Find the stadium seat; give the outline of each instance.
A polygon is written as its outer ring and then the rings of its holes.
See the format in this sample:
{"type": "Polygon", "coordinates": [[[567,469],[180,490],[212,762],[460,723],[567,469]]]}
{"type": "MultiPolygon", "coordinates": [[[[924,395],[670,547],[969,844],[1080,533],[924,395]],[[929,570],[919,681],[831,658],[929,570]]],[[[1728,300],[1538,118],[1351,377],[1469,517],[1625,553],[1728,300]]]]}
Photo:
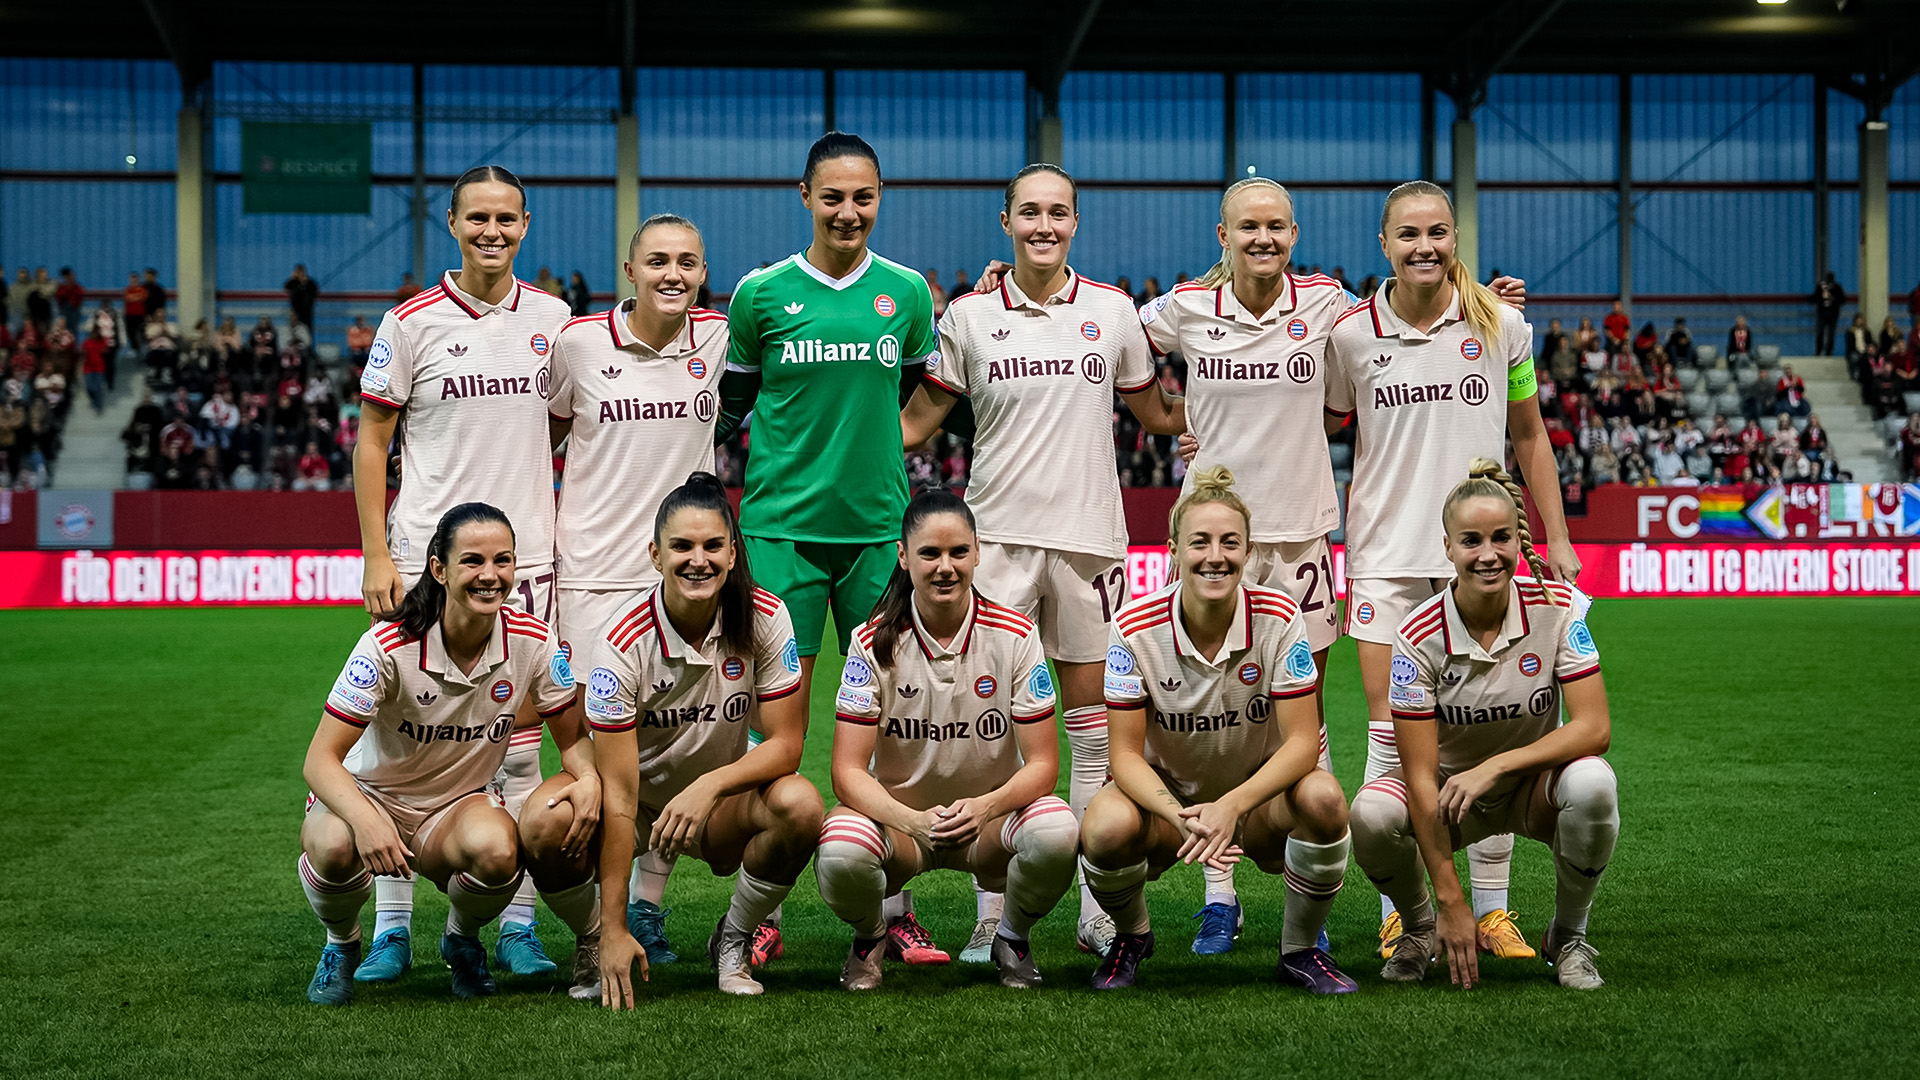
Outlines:
{"type": "Polygon", "coordinates": [[[1738,392],[1728,389],[1720,392],[1714,397],[1714,411],[1732,417],[1744,415],[1742,399],[1738,392]]]}
{"type": "Polygon", "coordinates": [[[1908,413],[1920,412],[1920,392],[1910,392],[1903,393],[1903,402],[1908,413]]]}
{"type": "Polygon", "coordinates": [[[1717,367],[1708,370],[1705,374],[1706,387],[1710,392],[1718,394],[1728,389],[1732,382],[1732,375],[1724,368],[1717,367]]]}
{"type": "Polygon", "coordinates": [[[1717,348],[1711,345],[1697,345],[1695,349],[1696,362],[1702,366],[1712,366],[1719,356],[1717,348]]]}
{"type": "Polygon", "coordinates": [[[1762,363],[1770,365],[1780,358],[1780,348],[1776,345],[1764,344],[1756,347],[1755,354],[1762,363]]]}
{"type": "Polygon", "coordinates": [[[1351,468],[1353,461],[1353,449],[1349,444],[1336,442],[1329,445],[1332,465],[1337,470],[1351,468]]]}
{"type": "Polygon", "coordinates": [[[1701,388],[1703,381],[1702,373],[1698,369],[1690,367],[1676,368],[1676,376],[1684,393],[1691,395],[1701,388]]]}
{"type": "Polygon", "coordinates": [[[318,360],[329,365],[338,363],[341,357],[341,350],[339,345],[334,343],[320,343],[315,346],[315,350],[318,360]]]}
{"type": "Polygon", "coordinates": [[[1752,385],[1760,380],[1760,375],[1753,367],[1746,365],[1740,365],[1735,368],[1734,375],[1736,383],[1743,388],[1752,385]]]}
{"type": "Polygon", "coordinates": [[[127,473],[123,486],[130,490],[150,490],[154,487],[155,478],[152,473],[144,470],[138,470],[127,473]]]}
{"type": "Polygon", "coordinates": [[[1792,418],[1791,422],[1796,431],[1804,432],[1809,425],[1809,417],[1797,416],[1792,418]]]}
{"type": "Polygon", "coordinates": [[[1714,401],[1713,396],[1703,391],[1697,391],[1687,395],[1687,403],[1690,414],[1698,418],[1706,418],[1712,414],[1714,401]]]}

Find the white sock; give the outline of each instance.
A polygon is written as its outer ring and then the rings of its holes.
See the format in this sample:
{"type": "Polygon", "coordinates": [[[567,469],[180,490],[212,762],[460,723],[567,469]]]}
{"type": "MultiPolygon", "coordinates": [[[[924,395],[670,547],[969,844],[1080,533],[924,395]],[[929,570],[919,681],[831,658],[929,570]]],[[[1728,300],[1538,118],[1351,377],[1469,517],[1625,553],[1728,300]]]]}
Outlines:
{"type": "Polygon", "coordinates": [[[1238,903],[1237,891],[1234,882],[1234,870],[1230,867],[1222,869],[1203,863],[1203,877],[1205,884],[1204,904],[1218,903],[1233,905],[1238,903]]]}
{"type": "Polygon", "coordinates": [[[1367,749],[1363,779],[1363,783],[1369,783],[1398,767],[1400,763],[1393,725],[1390,720],[1385,722],[1369,721],[1367,749]]]}
{"type": "MultiPolygon", "coordinates": [[[[1083,817],[1091,798],[1106,782],[1109,770],[1109,745],[1104,704],[1065,709],[1062,718],[1070,748],[1069,804],[1076,819],[1083,817]]],[[[1084,923],[1101,909],[1082,875],[1081,888],[1080,921],[1084,923]]]]}
{"type": "Polygon", "coordinates": [[[1281,951],[1282,955],[1314,947],[1334,900],[1341,888],[1348,859],[1349,837],[1328,844],[1316,843],[1291,835],[1286,844],[1284,859],[1285,902],[1281,951]]]}
{"type": "Polygon", "coordinates": [[[857,937],[870,940],[884,936],[886,923],[884,908],[886,842],[877,825],[865,817],[849,814],[827,818],[815,859],[816,878],[824,902],[840,918],[851,926],[857,937]]]}
{"type": "Polygon", "coordinates": [[[782,925],[784,910],[784,899],[780,903],[776,904],[772,910],[765,915],[761,921],[778,928],[782,925]]]}
{"type": "Polygon", "coordinates": [[[1551,797],[1559,812],[1552,846],[1556,871],[1555,923],[1564,931],[1584,935],[1598,881],[1611,858],[1619,833],[1617,782],[1611,769],[1601,757],[1586,757],[1570,763],[1562,771],[1551,797]]]}
{"type": "Polygon", "coordinates": [[[373,877],[364,869],[344,882],[331,881],[317,874],[304,853],[296,861],[304,893],[313,911],[324,927],[329,944],[344,944],[359,941],[362,935],[358,916],[372,888],[373,877]]]}
{"type": "Polygon", "coordinates": [[[1468,847],[1469,878],[1472,890],[1472,907],[1477,920],[1494,911],[1506,910],[1514,839],[1513,834],[1502,834],[1484,838],[1468,847]]]}
{"type": "MultiPolygon", "coordinates": [[[[577,885],[553,892],[541,893],[549,907],[578,938],[595,936],[600,932],[601,918],[597,880],[590,879],[577,885]]],[[[503,924],[512,919],[503,914],[503,924]]]]}
{"type": "Polygon", "coordinates": [[[1383,917],[1397,906],[1404,918],[1422,922],[1432,919],[1430,895],[1412,827],[1403,783],[1397,779],[1381,778],[1365,784],[1355,796],[1350,811],[1352,854],[1383,897],[1383,917]]]}
{"type": "Polygon", "coordinates": [[[1139,934],[1148,932],[1150,925],[1144,894],[1149,865],[1144,859],[1135,864],[1110,870],[1098,868],[1083,856],[1080,860],[1081,874],[1090,886],[1103,911],[1113,919],[1119,932],[1139,934]]]}
{"type": "Polygon", "coordinates": [[[645,900],[659,907],[662,902],[669,877],[676,860],[664,857],[649,849],[635,858],[629,887],[629,903],[645,900]]]}
{"type": "MultiPolygon", "coordinates": [[[[517,892],[513,901],[501,913],[500,920],[503,926],[512,923],[532,927],[536,921],[535,906],[530,902],[523,902],[517,892]]],[[[521,889],[528,887],[530,878],[523,878],[521,889]]]]}
{"type": "Polygon", "coordinates": [[[520,882],[521,874],[517,871],[511,880],[497,884],[484,883],[463,871],[450,876],[446,892],[450,903],[446,929],[449,934],[476,938],[481,929],[500,915],[512,898],[520,882]]]}
{"type": "Polygon", "coordinates": [[[783,901],[794,884],[769,882],[752,875],[743,867],[737,875],[732,898],[725,920],[728,929],[741,934],[751,934],[783,901]]]}
{"type": "Polygon", "coordinates": [[[1052,910],[1072,885],[1078,844],[1078,823],[1068,804],[1053,796],[1044,796],[1009,817],[1002,831],[1002,842],[1013,854],[1008,867],[1006,894],[998,929],[999,934],[1020,941],[1027,940],[1033,924],[1052,910]]]}
{"type": "Polygon", "coordinates": [[[889,924],[913,912],[911,889],[902,888],[897,894],[885,897],[882,907],[882,916],[889,924]]]}
{"type": "Polygon", "coordinates": [[[386,876],[375,877],[373,886],[376,912],[376,937],[392,929],[409,929],[414,905],[415,879],[386,876]]]}
{"type": "Polygon", "coordinates": [[[1005,907],[1005,894],[1000,892],[991,892],[981,888],[976,881],[975,887],[976,903],[976,920],[999,919],[1005,907]]]}

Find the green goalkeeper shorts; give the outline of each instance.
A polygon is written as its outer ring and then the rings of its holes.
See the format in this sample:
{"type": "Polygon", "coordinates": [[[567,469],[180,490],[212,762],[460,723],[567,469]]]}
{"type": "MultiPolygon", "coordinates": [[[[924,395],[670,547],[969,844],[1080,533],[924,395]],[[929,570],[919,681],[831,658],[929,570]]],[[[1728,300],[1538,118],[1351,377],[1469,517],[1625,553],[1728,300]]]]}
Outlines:
{"type": "Polygon", "coordinates": [[[788,606],[801,656],[815,656],[820,652],[826,616],[831,608],[840,652],[845,654],[852,629],[869,618],[898,562],[897,545],[892,541],[868,544],[798,541],[746,535],[745,540],[750,568],[757,585],[779,597],[788,606]]]}

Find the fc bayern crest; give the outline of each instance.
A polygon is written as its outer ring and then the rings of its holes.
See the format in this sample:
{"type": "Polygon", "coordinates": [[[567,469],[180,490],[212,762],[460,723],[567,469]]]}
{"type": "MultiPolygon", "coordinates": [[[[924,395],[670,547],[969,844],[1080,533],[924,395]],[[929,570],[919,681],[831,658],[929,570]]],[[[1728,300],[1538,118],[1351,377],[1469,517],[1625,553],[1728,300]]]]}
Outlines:
{"type": "Polygon", "coordinates": [[[896,309],[895,303],[889,295],[881,294],[874,299],[874,309],[881,317],[889,317],[893,315],[896,309]]]}
{"type": "Polygon", "coordinates": [[[1374,617],[1374,608],[1371,603],[1362,601],[1355,609],[1355,618],[1363,625],[1371,623],[1374,617]]]}
{"type": "Polygon", "coordinates": [[[1288,322],[1287,332],[1293,340],[1304,340],[1308,335],[1309,329],[1304,320],[1296,318],[1288,322]]]}
{"type": "Polygon", "coordinates": [[[1090,321],[1086,321],[1081,324],[1080,331],[1085,338],[1090,341],[1098,341],[1101,335],[1101,330],[1097,323],[1090,321]]]}
{"type": "Polygon", "coordinates": [[[1251,686],[1258,683],[1262,674],[1262,670],[1259,664],[1250,662],[1241,666],[1238,671],[1238,678],[1243,684],[1251,686]]]}
{"type": "Polygon", "coordinates": [[[721,670],[725,678],[729,680],[737,680],[744,676],[744,662],[736,656],[729,656],[723,661],[721,670]]]}
{"type": "Polygon", "coordinates": [[[703,379],[707,373],[706,361],[695,355],[687,361],[687,369],[690,375],[696,379],[703,379]]]}
{"type": "Polygon", "coordinates": [[[1483,351],[1482,343],[1475,338],[1469,337],[1462,342],[1461,351],[1464,358],[1471,361],[1479,359],[1483,351]]]}
{"type": "Polygon", "coordinates": [[[1538,674],[1541,668],[1541,660],[1539,656],[1533,653],[1526,653],[1519,658],[1518,667],[1522,674],[1530,677],[1538,674]]]}
{"type": "Polygon", "coordinates": [[[536,356],[546,356],[550,349],[550,341],[545,335],[536,333],[530,340],[530,348],[536,356]]]}
{"type": "Polygon", "coordinates": [[[494,701],[504,703],[512,697],[513,687],[510,681],[502,679],[494,683],[490,690],[490,695],[494,701]]]}
{"type": "Polygon", "coordinates": [[[977,696],[984,698],[991,697],[997,686],[995,679],[990,675],[982,675],[974,685],[974,690],[977,696]]]}

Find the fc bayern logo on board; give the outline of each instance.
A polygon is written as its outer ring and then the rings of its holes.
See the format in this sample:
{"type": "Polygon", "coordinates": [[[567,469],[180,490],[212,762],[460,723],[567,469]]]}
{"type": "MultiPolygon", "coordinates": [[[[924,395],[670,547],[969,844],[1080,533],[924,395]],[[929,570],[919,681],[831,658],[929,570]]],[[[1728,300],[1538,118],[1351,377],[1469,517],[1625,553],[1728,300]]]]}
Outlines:
{"type": "Polygon", "coordinates": [[[56,517],[56,523],[61,534],[64,538],[72,540],[82,539],[91,534],[95,524],[95,519],[89,507],[82,504],[71,504],[60,511],[56,517]]]}
{"type": "Polygon", "coordinates": [[[1303,340],[1308,336],[1309,328],[1303,319],[1295,318],[1290,321],[1287,326],[1287,332],[1293,340],[1303,340]]]}
{"type": "Polygon", "coordinates": [[[891,317],[896,309],[895,303],[889,295],[881,294],[874,299],[874,309],[881,317],[891,317]]]}
{"type": "Polygon", "coordinates": [[[1090,341],[1098,341],[1101,335],[1101,330],[1097,323],[1090,321],[1081,323],[1080,331],[1085,338],[1090,341]]]}
{"type": "Polygon", "coordinates": [[[540,356],[544,356],[550,351],[550,341],[545,335],[536,333],[530,340],[530,347],[534,354],[540,356]]]}
{"type": "Polygon", "coordinates": [[[1489,392],[1489,383],[1481,374],[1473,373],[1466,376],[1460,383],[1460,395],[1462,400],[1471,405],[1480,405],[1487,400],[1489,392]]]}
{"type": "Polygon", "coordinates": [[[687,369],[690,375],[697,379],[703,379],[707,373],[707,367],[705,361],[697,355],[689,359],[687,363],[687,369]]]}
{"type": "Polygon", "coordinates": [[[1355,608],[1355,618],[1363,625],[1371,623],[1375,614],[1373,605],[1369,602],[1362,602],[1355,608]]]}
{"type": "Polygon", "coordinates": [[[1533,653],[1527,653],[1522,655],[1518,662],[1518,667],[1522,674],[1530,677],[1538,674],[1541,668],[1541,660],[1539,656],[1533,653]]]}
{"type": "Polygon", "coordinates": [[[1465,359],[1472,361],[1479,359],[1483,351],[1482,343],[1475,338],[1469,337],[1461,343],[1461,353],[1465,359]]]}
{"type": "Polygon", "coordinates": [[[512,697],[513,687],[510,681],[502,679],[494,683],[490,690],[490,695],[494,701],[504,703],[512,697]]]}
{"type": "Polygon", "coordinates": [[[974,685],[974,690],[977,696],[984,698],[990,697],[995,691],[997,684],[994,678],[990,675],[982,675],[974,685]]]}
{"type": "Polygon", "coordinates": [[[738,680],[744,676],[744,664],[738,657],[728,656],[723,662],[721,669],[725,678],[729,680],[738,680]]]}
{"type": "Polygon", "coordinates": [[[1241,666],[1237,673],[1239,679],[1243,684],[1251,686],[1258,683],[1262,674],[1262,670],[1259,664],[1250,662],[1241,666]]]}

